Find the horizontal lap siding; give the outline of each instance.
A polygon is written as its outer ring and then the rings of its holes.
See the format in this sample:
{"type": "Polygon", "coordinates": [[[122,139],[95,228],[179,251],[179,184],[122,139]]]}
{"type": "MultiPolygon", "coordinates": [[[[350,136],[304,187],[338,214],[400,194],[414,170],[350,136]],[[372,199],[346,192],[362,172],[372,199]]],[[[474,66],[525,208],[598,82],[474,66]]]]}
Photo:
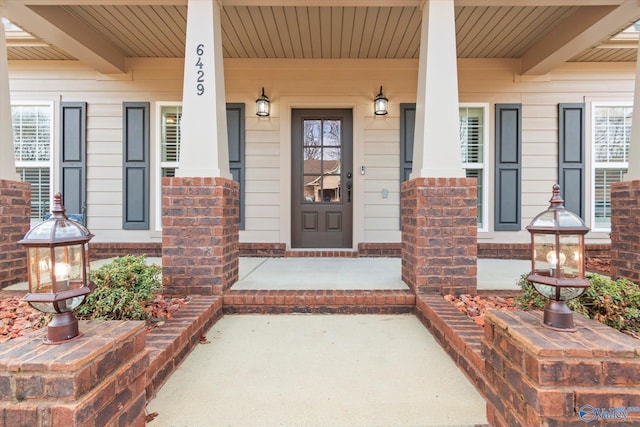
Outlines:
{"type": "MultiPolygon", "coordinates": [[[[336,107],[327,100],[336,99],[341,106],[351,103],[355,108],[354,187],[359,197],[354,224],[357,242],[399,242],[399,103],[415,103],[418,61],[412,60],[386,60],[370,62],[359,60],[224,60],[228,102],[246,104],[246,229],[241,232],[242,242],[282,242],[290,230],[281,230],[283,217],[290,216],[284,193],[290,184],[290,169],[282,170],[288,159],[280,140],[291,130],[280,128],[289,112],[281,99],[289,99],[294,107],[336,107]],[[255,117],[255,101],[262,85],[272,100],[272,116],[266,120],[255,117]],[[381,83],[390,102],[389,115],[382,117],[373,117],[372,101],[381,83]],[[366,175],[360,176],[360,165],[366,165],[366,175]],[[388,198],[381,197],[384,189],[388,189],[388,198]]],[[[183,67],[182,59],[134,59],[129,61],[130,73],[123,76],[102,76],[72,61],[27,62],[14,60],[9,65],[13,101],[87,102],[87,177],[88,225],[96,235],[95,241],[132,242],[161,241],[156,225],[156,102],[181,102],[183,67]],[[151,230],[123,231],[121,210],[122,196],[122,102],[151,102],[152,193],[151,202],[151,230]]],[[[489,192],[493,190],[493,163],[494,149],[493,108],[496,103],[522,103],[522,226],[526,226],[534,216],[547,206],[552,184],[557,181],[557,104],[587,102],[587,144],[590,144],[590,101],[633,101],[635,64],[566,64],[548,76],[522,77],[515,73],[519,62],[514,60],[462,59],[459,63],[460,102],[489,103],[489,192]]],[[[487,243],[528,242],[528,232],[479,233],[479,241],[487,243]]],[[[586,171],[586,187],[591,188],[590,167],[586,171]]],[[[588,219],[590,198],[587,190],[586,205],[588,219]]],[[[486,222],[493,224],[492,210],[486,222]]],[[[491,197],[487,202],[492,207],[495,202],[491,197]]]]}

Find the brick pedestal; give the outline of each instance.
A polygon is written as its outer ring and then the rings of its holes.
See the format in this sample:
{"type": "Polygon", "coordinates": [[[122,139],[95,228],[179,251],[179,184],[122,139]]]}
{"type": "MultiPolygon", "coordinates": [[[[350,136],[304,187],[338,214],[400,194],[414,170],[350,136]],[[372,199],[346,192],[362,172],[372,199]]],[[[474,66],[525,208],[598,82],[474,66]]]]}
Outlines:
{"type": "Polygon", "coordinates": [[[640,283],[640,241],[638,237],[640,233],[640,180],[615,183],[611,187],[611,276],[615,278],[626,278],[636,283],[640,283]]]}
{"type": "Polygon", "coordinates": [[[168,295],[222,295],[238,278],[239,200],[239,187],[236,182],[222,178],[181,178],[163,178],[163,187],[162,214],[163,222],[162,253],[164,293],[168,295]]]}
{"type": "Polygon", "coordinates": [[[73,341],[57,345],[44,345],[43,338],[46,334],[46,328],[3,344],[0,350],[0,426],[14,427],[19,426],[39,427],[52,426],[78,427],[83,426],[136,426],[141,427],[145,426],[146,373],[149,363],[148,352],[145,348],[145,330],[143,322],[123,321],[80,321],[80,331],[85,335],[73,341]]]}
{"type": "Polygon", "coordinates": [[[402,278],[415,293],[423,292],[445,294],[476,293],[477,273],[477,193],[476,180],[472,178],[418,178],[402,183],[401,215],[402,235],[402,278]]]}
{"type": "Polygon", "coordinates": [[[25,248],[16,243],[23,238],[30,228],[30,207],[31,187],[29,183],[4,180],[0,180],[0,289],[13,284],[27,280],[27,260],[25,248]]]}
{"type": "Polygon", "coordinates": [[[616,414],[622,414],[622,408],[632,408],[638,411],[629,412],[625,425],[640,425],[640,342],[598,322],[577,315],[573,316],[579,331],[572,333],[554,331],[541,326],[542,312],[521,312],[491,311],[486,315],[485,334],[482,345],[482,353],[485,358],[485,393],[487,401],[487,418],[493,427],[542,426],[582,427],[622,422],[622,418],[616,418],[616,414]],[[603,420],[606,414],[613,415],[607,422],[603,420]]]}

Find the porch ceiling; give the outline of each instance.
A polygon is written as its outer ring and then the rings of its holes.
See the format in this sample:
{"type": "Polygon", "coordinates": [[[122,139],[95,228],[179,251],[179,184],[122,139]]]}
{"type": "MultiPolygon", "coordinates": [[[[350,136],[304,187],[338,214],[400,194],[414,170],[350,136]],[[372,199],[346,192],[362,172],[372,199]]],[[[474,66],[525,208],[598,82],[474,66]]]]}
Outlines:
{"type": "MultiPolygon", "coordinates": [[[[222,0],[222,27],[224,56],[230,58],[417,58],[419,54],[421,15],[418,0],[350,0],[280,1],[222,0]]],[[[636,61],[638,33],[611,39],[640,18],[639,0],[501,0],[457,0],[455,8],[458,58],[522,58],[523,73],[541,74],[566,61],[636,61]]],[[[186,1],[150,0],[10,0],[0,7],[0,13],[25,31],[20,34],[6,32],[9,60],[78,59],[105,73],[124,71],[124,59],[128,57],[184,57],[187,8],[186,1]]]]}

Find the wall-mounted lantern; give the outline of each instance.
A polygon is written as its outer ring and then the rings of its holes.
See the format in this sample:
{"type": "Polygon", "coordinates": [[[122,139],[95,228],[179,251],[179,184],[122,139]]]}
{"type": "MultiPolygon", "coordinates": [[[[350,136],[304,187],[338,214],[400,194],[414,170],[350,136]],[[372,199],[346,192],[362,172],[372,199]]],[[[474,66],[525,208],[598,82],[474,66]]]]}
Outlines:
{"type": "Polygon", "coordinates": [[[378,94],[375,98],[374,101],[374,109],[375,115],[386,115],[388,112],[388,100],[383,94],[382,85],[378,94]]]}
{"type": "Polygon", "coordinates": [[[23,297],[32,307],[45,313],[54,314],[49,324],[45,343],[56,344],[65,342],[81,336],[78,327],[78,322],[72,311],[81,304],[94,287],[89,281],[89,268],[87,250],[87,244],[93,236],[84,226],[68,218],[61,203],[62,197],[61,193],[55,193],[51,218],[31,228],[20,242],[27,250],[29,292],[23,297]]]}
{"type": "Polygon", "coordinates": [[[573,314],[567,305],[566,301],[581,296],[591,283],[585,278],[585,253],[584,236],[589,230],[580,217],[572,212],[565,209],[563,200],[559,195],[560,187],[556,183],[553,187],[553,195],[551,199],[549,208],[535,217],[527,228],[531,235],[531,248],[532,270],[527,278],[534,286],[539,293],[549,299],[544,309],[543,326],[560,331],[576,331],[573,319],[573,314]]]}
{"type": "Polygon", "coordinates": [[[262,93],[256,101],[256,115],[262,117],[268,117],[270,114],[270,102],[269,98],[265,94],[263,86],[262,93]]]}

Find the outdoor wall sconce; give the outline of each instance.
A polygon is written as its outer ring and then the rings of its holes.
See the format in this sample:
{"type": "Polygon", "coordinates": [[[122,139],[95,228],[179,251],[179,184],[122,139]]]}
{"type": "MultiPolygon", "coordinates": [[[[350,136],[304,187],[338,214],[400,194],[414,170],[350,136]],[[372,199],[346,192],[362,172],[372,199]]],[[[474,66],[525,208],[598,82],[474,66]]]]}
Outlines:
{"type": "Polygon", "coordinates": [[[270,102],[269,98],[265,95],[264,90],[263,86],[262,93],[256,101],[256,115],[262,117],[266,117],[270,115],[270,102]]]}
{"type": "Polygon", "coordinates": [[[61,202],[62,198],[61,193],[55,193],[50,219],[31,228],[20,242],[27,250],[29,292],[23,297],[34,309],[54,315],[49,324],[45,344],[58,344],[80,337],[78,322],[72,311],[81,304],[94,287],[88,280],[87,244],[93,236],[85,227],[67,217],[61,202]]]}
{"type": "Polygon", "coordinates": [[[382,87],[381,85],[380,90],[380,91],[374,100],[374,109],[375,115],[386,115],[388,112],[388,100],[383,94],[382,87]]]}
{"type": "Polygon", "coordinates": [[[535,288],[540,294],[549,299],[544,308],[543,326],[559,331],[572,332],[576,330],[573,320],[573,314],[565,302],[583,294],[590,285],[589,281],[585,278],[584,235],[590,230],[579,216],[565,209],[563,200],[559,195],[560,187],[555,183],[549,208],[535,217],[527,228],[531,235],[531,247],[532,271],[527,277],[528,281],[532,282],[535,288]]]}

